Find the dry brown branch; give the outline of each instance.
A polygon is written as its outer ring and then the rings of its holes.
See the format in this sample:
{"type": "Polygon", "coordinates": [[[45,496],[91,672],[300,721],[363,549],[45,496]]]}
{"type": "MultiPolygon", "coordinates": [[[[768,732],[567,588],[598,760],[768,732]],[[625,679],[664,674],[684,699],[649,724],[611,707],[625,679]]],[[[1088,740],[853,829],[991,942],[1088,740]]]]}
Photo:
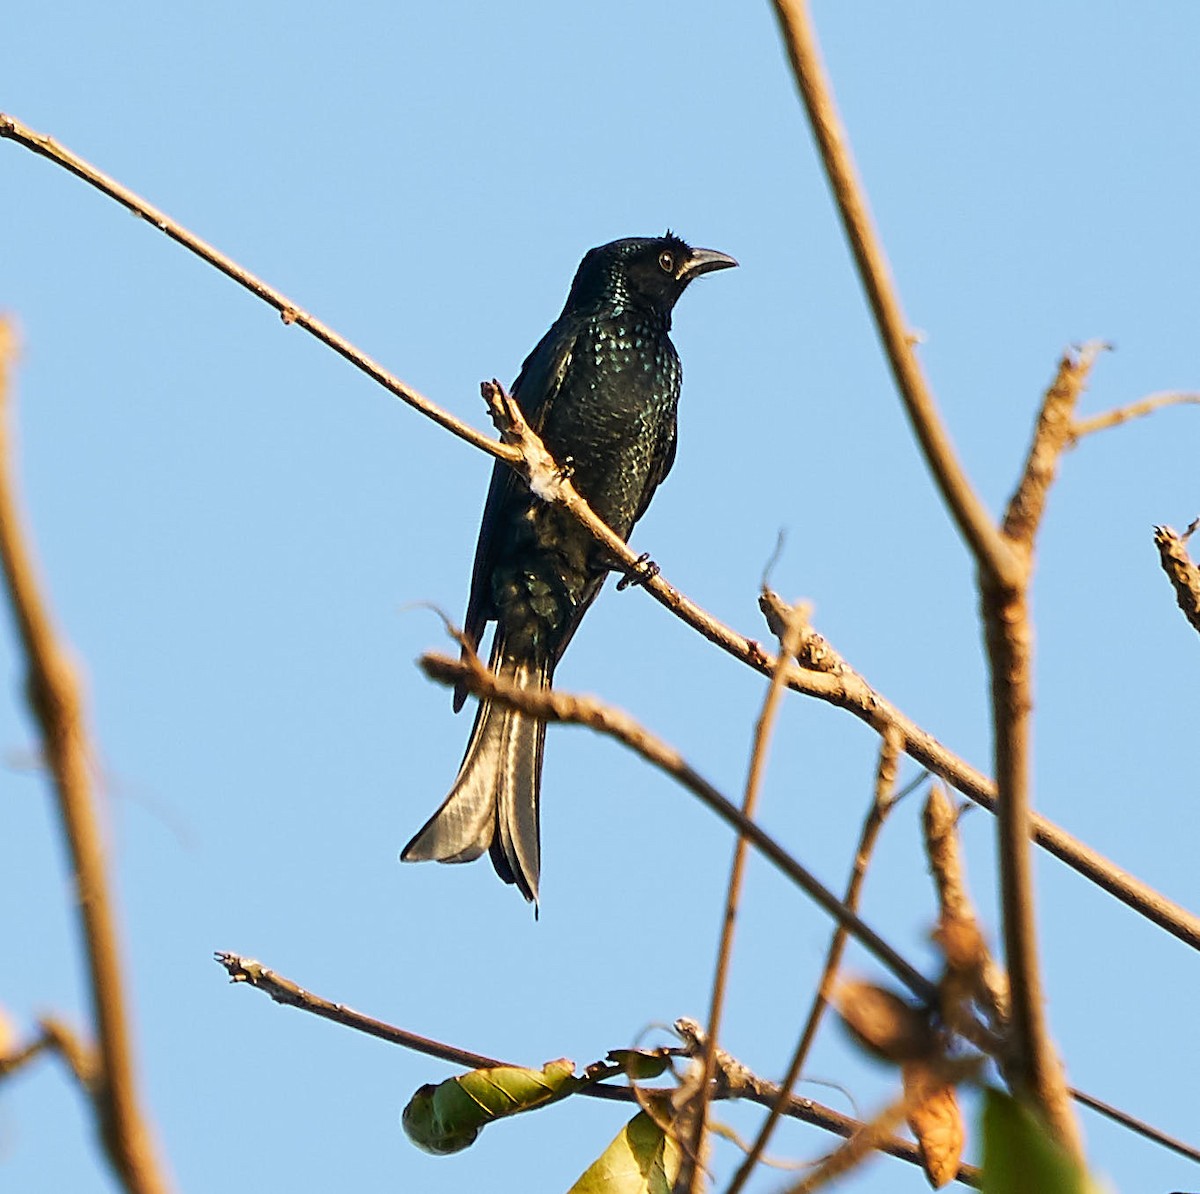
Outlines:
{"type": "Polygon", "coordinates": [[[336,332],[249,271],[117,181],[50,137],[34,131],[12,116],[0,112],[0,138],[11,139],[76,175],[144,220],[277,310],[285,324],[303,328],[411,407],[474,446],[513,464],[517,456],[484,434],[445,411],[394,376],[336,332]]]}
{"type": "Polygon", "coordinates": [[[1013,995],[1012,1050],[1018,1087],[1039,1105],[1056,1136],[1077,1156],[1082,1148],[1070,1109],[1065,1082],[1045,1025],[1036,947],[1029,837],[1033,827],[1029,791],[1029,715],[1031,708],[1031,636],[1026,589],[1031,571],[1033,538],[1060,455],[1069,440],[1075,400],[1091,366],[1092,350],[1064,358],[1056,384],[1046,396],[1026,466],[1001,529],[996,528],[957,460],[919,366],[881,245],[875,234],[821,60],[807,5],[801,0],[773,0],[795,76],[869,301],[909,418],[941,494],[977,561],[991,676],[998,807],[998,837],[1005,944],[1013,995]]]}
{"type": "MultiPolygon", "coordinates": [[[[263,992],[277,1002],[325,1018],[343,1026],[448,1062],[471,1068],[493,1068],[517,1064],[459,1048],[400,1029],[305,990],[293,981],[253,960],[231,953],[216,953],[214,958],[225,968],[232,982],[243,982],[263,992]]],[[[742,1098],[768,1106],[777,1098],[779,1090],[718,1050],[718,1098],[742,1098]]],[[[791,1097],[784,1113],[791,1118],[848,1138],[863,1127],[861,1122],[812,1100],[791,1097]]],[[[643,1099],[671,1095],[670,1089],[609,1086],[601,1081],[579,1091],[583,1096],[612,1101],[640,1103],[643,1099]]],[[[912,1142],[894,1137],[879,1144],[880,1150],[914,1164],[921,1164],[919,1152],[912,1142]]],[[[960,1170],[959,1180],[969,1185],[979,1185],[979,1170],[965,1164],[960,1170]]],[[[681,1019],[676,1027],[692,1023],[681,1019]]]]}
{"type": "Polygon", "coordinates": [[[991,680],[995,773],[999,795],[997,845],[999,860],[1002,927],[1009,984],[1010,1009],[1006,1054],[1006,1075],[1014,1089],[1032,1100],[1059,1141],[1077,1157],[1082,1157],[1082,1143],[1062,1067],[1049,1034],[1042,989],[1029,835],[1032,829],[1031,730],[1033,699],[1033,634],[1029,608],[1034,542],[1062,451],[1066,446],[1077,403],[1102,344],[1090,344],[1061,358],[1056,376],[1043,399],[1024,469],[1006,511],[1002,531],[1021,563],[1015,577],[997,574],[981,558],[979,585],[991,680]]]}
{"type": "MultiPolygon", "coordinates": [[[[840,925],[835,928],[815,996],[800,1037],[780,1086],[780,1092],[750,1149],[729,1184],[725,1194],[739,1194],[767,1147],[770,1138],[803,1068],[827,1004],[826,995],[836,974],[846,944],[846,933],[840,925]]],[[[843,901],[848,908],[857,911],[861,888],[874,846],[887,815],[895,803],[894,786],[903,744],[894,727],[884,731],[877,765],[871,807],[864,822],[843,901]]]]}
{"type": "MultiPolygon", "coordinates": [[[[847,1140],[856,1140],[874,1149],[919,1165],[924,1164],[919,1146],[872,1125],[847,1117],[832,1121],[823,1107],[820,1123],[806,1117],[797,1110],[810,1102],[784,1093],[780,1087],[759,1077],[723,1049],[716,1048],[717,1064],[715,1098],[741,1098],[772,1108],[782,1100],[785,1114],[838,1134],[847,1140]]],[[[704,1033],[699,1024],[685,1017],[675,1021],[675,1028],[694,1055],[698,1054],[706,1045],[704,1033]]],[[[974,1166],[963,1164],[958,1167],[956,1179],[967,1186],[978,1186],[982,1175],[974,1166]]]]}
{"type": "MultiPolygon", "coordinates": [[[[1009,1001],[1007,977],[983,944],[983,934],[977,929],[978,917],[966,888],[965,871],[960,852],[957,831],[957,813],[941,786],[935,783],[931,787],[923,812],[923,826],[926,854],[937,891],[942,925],[969,925],[975,928],[983,951],[973,977],[971,996],[982,1008],[993,1031],[1002,1032],[1007,1025],[1009,1001]]],[[[961,1031],[962,1025],[956,1024],[950,1009],[943,1008],[943,1013],[954,1030],[961,1031]]]]}
{"type": "Polygon", "coordinates": [[[93,1103],[106,1156],[125,1188],[138,1194],[162,1194],[170,1188],[138,1099],[116,918],[106,874],[104,849],[91,789],[91,758],[79,682],[66,650],[59,643],[37,581],[31,552],[22,534],[8,436],[8,372],[15,354],[15,335],[9,323],[0,321],[0,554],[18,635],[27,659],[26,689],[31,710],[41,732],[43,756],[51,773],[73,877],[88,971],[91,1002],[100,1063],[93,1087],[93,1103]]]}
{"type": "Polygon", "coordinates": [[[1082,438],[1098,431],[1117,426],[1152,413],[1164,407],[1185,404],[1200,404],[1200,394],[1185,392],[1162,392],[1147,396],[1125,406],[1092,416],[1072,421],[1068,434],[1067,448],[1075,447],[1082,438]]]}
{"type": "Polygon", "coordinates": [[[851,675],[852,671],[835,649],[808,622],[809,608],[789,607],[777,593],[764,587],[760,592],[759,607],[770,630],[781,643],[794,621],[798,627],[795,647],[784,654],[793,656],[802,668],[843,676],[851,675]]]}
{"type": "MultiPolygon", "coordinates": [[[[323,324],[304,313],[281,294],[52,139],[32,131],[12,117],[0,113],[0,135],[32,149],[111,196],[283,313],[286,323],[295,322],[402,399],[466,441],[515,467],[529,454],[536,456],[533,432],[526,430],[524,450],[491,440],[457,420],[404,385],[323,324]]],[[[879,731],[892,724],[901,732],[908,755],[972,800],[995,812],[996,789],[992,782],[900,712],[858,674],[836,668],[826,675],[814,664],[790,669],[784,680],[794,690],[843,708],[879,731]]],[[[1035,815],[1032,821],[1038,844],[1114,897],[1196,949],[1200,949],[1200,919],[1057,826],[1035,815]]],[[[658,575],[641,584],[657,601],[720,649],[769,677],[775,662],[758,642],[726,626],[658,575]]],[[[571,488],[556,481],[556,501],[571,502],[576,516],[621,564],[636,570],[638,557],[594,515],[571,488]]]]}
{"type": "Polygon", "coordinates": [[[1178,605],[1193,628],[1200,633],[1200,568],[1190,559],[1185,542],[1197,525],[1195,521],[1182,536],[1166,525],[1156,527],[1154,533],[1155,545],[1159,553],[1161,565],[1174,588],[1178,605]]]}
{"type": "Polygon", "coordinates": [[[914,338],[905,318],[881,242],[876,234],[824,66],[807,4],[802,0],[772,0],[793,71],[823,163],[898,390],[933,477],[957,525],[978,559],[986,560],[991,571],[1006,578],[1015,577],[1017,563],[960,464],[914,350],[914,338]]]}
{"type": "MultiPolygon", "coordinates": [[[[792,688],[847,710],[880,732],[895,728],[904,740],[905,753],[969,799],[995,814],[998,794],[993,783],[946,748],[887,701],[815,631],[809,635],[809,658],[797,658],[802,665],[787,678],[792,688]]],[[[1104,890],[1196,950],[1200,948],[1200,917],[1181,907],[1042,816],[1031,813],[1032,840],[1104,890]]],[[[786,606],[778,595],[765,590],[758,601],[769,626],[778,625],[779,611],[786,606]]]]}
{"type": "Polygon", "coordinates": [[[461,1049],[415,1034],[370,1017],[342,1004],[332,1002],[306,990],[293,981],[264,966],[256,960],[228,952],[216,952],[213,957],[227,972],[232,983],[245,983],[267,994],[275,1002],[300,1009],[355,1030],[450,1063],[470,1068],[493,1068],[509,1064],[484,1055],[461,1049]]]}
{"type": "Polygon", "coordinates": [[[842,926],[920,999],[931,999],[937,989],[770,836],[690,766],[679,753],[636,722],[628,714],[593,698],[577,696],[555,689],[521,688],[494,675],[473,653],[457,659],[434,653],[425,653],[418,662],[428,677],[449,687],[460,683],[473,695],[528,712],[544,721],[583,725],[613,737],[676,780],[750,843],[842,926]]]}
{"type": "MultiPolygon", "coordinates": [[[[703,1070],[690,1149],[686,1152],[677,1188],[693,1194],[698,1190],[701,1168],[693,1161],[700,1156],[707,1120],[707,1099],[716,1064],[717,1043],[748,844],[745,835],[739,832],[735,845],[728,884],[721,934],[711,996],[706,1042],[702,1059],[703,1070]]],[[[755,730],[741,811],[746,820],[753,819],[765,769],[767,749],[783,692],[783,676],[807,626],[807,607],[798,603],[785,612],[779,635],[779,651],[755,730]]]]}
{"type": "Polygon", "coordinates": [[[1100,342],[1092,342],[1075,351],[1065,352],[1060,360],[1056,376],[1043,398],[1026,462],[1019,482],[1009,502],[1003,523],[1003,533],[1019,554],[1022,566],[1016,573],[1005,576],[991,572],[996,585],[1011,587],[1027,583],[1031,565],[1034,536],[1042,518],[1049,489],[1054,480],[1061,455],[1071,439],[1075,409],[1097,355],[1107,347],[1100,342]]]}

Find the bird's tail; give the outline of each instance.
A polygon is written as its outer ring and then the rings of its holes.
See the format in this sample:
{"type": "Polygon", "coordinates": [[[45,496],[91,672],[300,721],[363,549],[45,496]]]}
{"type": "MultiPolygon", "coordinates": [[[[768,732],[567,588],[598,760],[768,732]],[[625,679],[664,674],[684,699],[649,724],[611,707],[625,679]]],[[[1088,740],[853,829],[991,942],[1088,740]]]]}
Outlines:
{"type": "MultiPolygon", "coordinates": [[[[489,850],[494,867],[503,881],[515,884],[528,901],[537,902],[540,870],[540,784],[546,723],[524,713],[481,700],[460,770],[447,799],[404,849],[400,857],[405,861],[434,860],[450,863],[468,862],[489,850]]],[[[549,659],[518,659],[506,652],[502,633],[498,627],[489,665],[497,676],[519,687],[549,687],[553,668],[549,659]]]]}

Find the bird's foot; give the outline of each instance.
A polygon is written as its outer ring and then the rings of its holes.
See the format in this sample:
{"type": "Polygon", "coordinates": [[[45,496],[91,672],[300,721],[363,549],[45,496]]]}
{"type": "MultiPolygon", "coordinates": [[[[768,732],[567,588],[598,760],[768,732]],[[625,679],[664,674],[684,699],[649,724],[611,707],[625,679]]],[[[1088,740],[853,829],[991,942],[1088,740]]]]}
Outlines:
{"type": "Polygon", "coordinates": [[[637,559],[632,566],[627,567],[622,565],[620,569],[624,574],[617,584],[617,590],[621,591],[627,588],[643,586],[660,574],[660,567],[650,558],[649,553],[644,552],[637,559]]]}
{"type": "Polygon", "coordinates": [[[570,480],[574,474],[575,470],[575,460],[573,456],[565,456],[561,462],[558,462],[558,478],[560,482],[570,480]]]}

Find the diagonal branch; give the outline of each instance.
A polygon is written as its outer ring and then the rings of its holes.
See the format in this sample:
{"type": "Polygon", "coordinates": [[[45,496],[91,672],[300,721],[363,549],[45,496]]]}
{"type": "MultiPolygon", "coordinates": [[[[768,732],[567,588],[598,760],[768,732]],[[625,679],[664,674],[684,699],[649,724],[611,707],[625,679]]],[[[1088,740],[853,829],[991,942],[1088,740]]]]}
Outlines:
{"type": "MultiPolygon", "coordinates": [[[[791,688],[847,710],[880,733],[891,727],[902,735],[905,753],[963,795],[994,814],[999,808],[996,784],[953,753],[894,706],[817,634],[812,632],[798,658],[802,665],[787,676],[791,688]]],[[[1172,901],[1045,818],[1033,812],[1030,819],[1033,840],[1095,884],[1193,948],[1200,949],[1200,918],[1172,901]]],[[[766,591],[759,600],[769,625],[778,625],[784,603],[776,594],[766,591]]]]}
{"type": "MultiPolygon", "coordinates": [[[[511,441],[496,443],[411,390],[321,322],[303,312],[281,294],[87,162],[48,137],[31,130],[11,116],[0,114],[0,139],[10,139],[46,157],[109,195],[281,312],[287,322],[295,322],[409,404],[472,445],[523,470],[538,438],[527,428],[527,441],[518,447],[511,441]]],[[[904,739],[907,754],[965,796],[993,812],[997,806],[995,784],[901,712],[851,669],[821,672],[802,665],[786,672],[786,684],[793,690],[843,708],[878,731],[893,725],[904,739]]],[[[1035,815],[1032,820],[1036,841],[1077,872],[1193,948],[1200,949],[1200,919],[1051,822],[1035,815]]],[[[759,642],[722,623],[658,574],[639,583],[663,606],[724,652],[769,677],[775,661],[759,642]]],[[[636,570],[638,557],[588,507],[569,485],[560,485],[556,499],[570,506],[578,519],[617,559],[636,570]]]]}
{"type": "Polygon", "coordinates": [[[923,1001],[934,997],[935,987],[769,835],[690,766],[679,753],[620,710],[595,699],[569,694],[557,689],[537,689],[521,687],[494,675],[472,652],[459,659],[428,652],[418,662],[427,676],[450,687],[461,683],[471,694],[530,714],[544,721],[583,725],[613,737],[676,780],[746,839],[823,909],[923,1001]]]}
{"type": "Polygon", "coordinates": [[[1015,577],[1017,562],[960,464],[914,350],[913,341],[882,246],[876,234],[824,67],[807,4],[802,0],[772,0],[795,77],[853,255],[900,395],[933,477],[959,529],[977,559],[986,560],[993,573],[1008,578],[1015,577]]]}
{"type": "Polygon", "coordinates": [[[50,770],[72,871],[88,972],[99,1064],[91,1097],[105,1152],[120,1181],[134,1194],[165,1194],[169,1186],[140,1105],[125,996],[120,947],[101,834],[92,795],[89,746],[80,687],[73,665],[57,638],[36,577],[31,553],[22,535],[8,442],[7,379],[15,341],[10,325],[0,321],[0,556],[18,634],[28,662],[26,687],[29,703],[43,740],[43,753],[50,770]]]}
{"type": "MultiPolygon", "coordinates": [[[[468,1068],[496,1068],[514,1064],[428,1038],[399,1028],[308,991],[295,982],[251,959],[220,951],[213,956],[229,975],[231,982],[248,984],[283,1005],[290,1006],[394,1044],[468,1068]]],[[[811,1100],[790,1097],[784,1113],[790,1117],[849,1139],[864,1126],[857,1120],[811,1100]]],[[[769,1105],[778,1095],[778,1088],[739,1066],[740,1084],[718,1092],[718,1097],[734,1097],[769,1105]]],[[[599,1081],[580,1090],[579,1095],[611,1101],[638,1102],[643,1096],[669,1095],[671,1091],[610,1085],[599,1081]]],[[[916,1165],[922,1164],[916,1144],[893,1136],[878,1145],[880,1150],[916,1165]]],[[[979,1186],[980,1174],[974,1166],[962,1165],[957,1179],[971,1186],[979,1186]]]]}
{"type": "Polygon", "coordinates": [[[0,112],[0,139],[11,139],[71,172],[143,219],[281,313],[284,324],[300,326],[410,406],[473,446],[511,463],[516,456],[484,434],[445,411],[393,375],[320,320],[305,311],[281,293],[122,184],[53,139],[35,131],[11,116],[0,112]]]}

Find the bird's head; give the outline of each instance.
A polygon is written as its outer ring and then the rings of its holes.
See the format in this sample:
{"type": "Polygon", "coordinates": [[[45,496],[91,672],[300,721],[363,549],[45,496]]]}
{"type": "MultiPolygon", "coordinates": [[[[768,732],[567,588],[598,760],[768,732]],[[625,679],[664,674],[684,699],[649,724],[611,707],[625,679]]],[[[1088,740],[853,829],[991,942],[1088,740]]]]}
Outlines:
{"type": "Polygon", "coordinates": [[[648,309],[668,319],[677,300],[691,281],[704,273],[736,266],[737,262],[732,256],[713,250],[692,247],[669,231],[663,237],[622,239],[590,250],[582,260],[572,286],[568,307],[580,309],[609,303],[648,309]]]}

